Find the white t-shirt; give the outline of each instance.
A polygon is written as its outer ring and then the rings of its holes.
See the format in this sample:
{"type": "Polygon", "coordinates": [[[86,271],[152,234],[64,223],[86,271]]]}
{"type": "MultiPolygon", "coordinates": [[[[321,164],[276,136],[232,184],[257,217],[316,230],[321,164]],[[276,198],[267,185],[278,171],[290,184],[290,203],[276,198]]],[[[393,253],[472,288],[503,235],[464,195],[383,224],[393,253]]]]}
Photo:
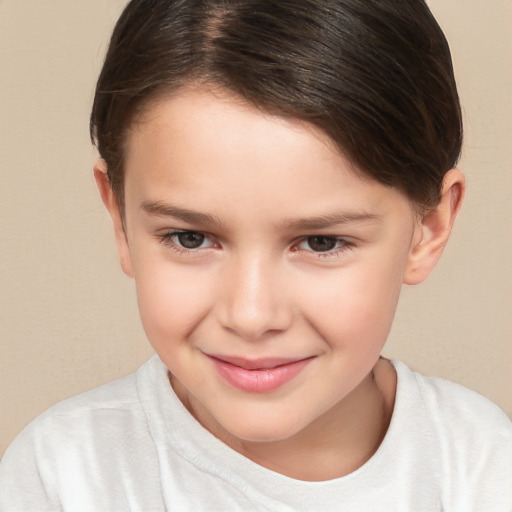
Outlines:
{"type": "Polygon", "coordinates": [[[322,482],[298,481],[261,467],[228,447],[203,428],[182,405],[169,384],[166,369],[156,355],[134,374],[57,404],[30,424],[11,445],[0,465],[0,512],[87,511],[177,511],[182,512],[223,511],[302,511],[505,512],[512,512],[512,423],[498,407],[472,391],[441,379],[421,376],[399,361],[393,361],[398,377],[397,394],[391,424],[379,449],[363,466],[345,477],[322,482]]]}

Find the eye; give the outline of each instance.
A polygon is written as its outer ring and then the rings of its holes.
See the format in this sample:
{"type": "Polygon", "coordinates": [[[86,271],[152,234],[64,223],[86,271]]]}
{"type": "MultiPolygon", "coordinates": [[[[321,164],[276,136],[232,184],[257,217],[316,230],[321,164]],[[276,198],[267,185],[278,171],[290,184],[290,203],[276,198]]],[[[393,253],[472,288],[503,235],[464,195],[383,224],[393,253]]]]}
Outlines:
{"type": "Polygon", "coordinates": [[[171,231],[158,236],[161,242],[172,247],[173,248],[180,251],[190,251],[207,248],[215,247],[215,243],[204,233],[195,231],[171,231]]]}
{"type": "Polygon", "coordinates": [[[304,237],[292,248],[293,252],[301,253],[306,257],[317,259],[325,259],[336,258],[346,254],[356,248],[356,243],[341,237],[324,235],[313,235],[304,237]]]}
{"type": "Polygon", "coordinates": [[[319,235],[306,237],[299,245],[298,248],[302,250],[317,252],[321,253],[332,252],[337,249],[340,249],[346,246],[349,246],[350,244],[344,240],[334,237],[319,235]]]}

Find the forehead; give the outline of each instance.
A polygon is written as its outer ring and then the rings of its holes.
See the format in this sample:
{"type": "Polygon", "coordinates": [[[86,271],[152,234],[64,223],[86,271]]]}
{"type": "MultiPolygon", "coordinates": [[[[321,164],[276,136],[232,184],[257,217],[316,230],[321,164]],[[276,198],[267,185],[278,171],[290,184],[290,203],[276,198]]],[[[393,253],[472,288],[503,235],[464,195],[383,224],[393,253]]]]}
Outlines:
{"type": "MultiPolygon", "coordinates": [[[[224,151],[228,144],[237,149],[242,148],[247,151],[256,148],[257,143],[263,140],[266,134],[271,135],[266,142],[274,139],[274,146],[282,145],[293,140],[306,139],[314,140],[331,157],[344,158],[328,135],[324,131],[310,123],[300,119],[272,114],[251,104],[236,94],[217,87],[188,86],[168,95],[157,96],[142,107],[140,113],[128,131],[126,150],[126,156],[133,154],[133,150],[145,145],[150,141],[167,137],[170,128],[173,132],[173,139],[177,145],[184,142],[197,142],[198,146],[203,145],[207,141],[213,141],[216,148],[222,142],[224,151]]],[[[356,171],[346,160],[345,165],[356,171]]]]}
{"type": "Polygon", "coordinates": [[[261,111],[237,97],[221,91],[193,90],[185,91],[152,104],[129,132],[127,139],[125,166],[127,200],[130,194],[143,201],[160,201],[170,197],[188,207],[190,202],[197,201],[209,206],[232,205],[248,207],[259,203],[259,210],[280,208],[284,212],[287,203],[293,211],[301,204],[318,210],[341,202],[347,209],[376,208],[392,196],[402,196],[396,191],[360,174],[321,130],[304,121],[277,117],[261,111]]]}

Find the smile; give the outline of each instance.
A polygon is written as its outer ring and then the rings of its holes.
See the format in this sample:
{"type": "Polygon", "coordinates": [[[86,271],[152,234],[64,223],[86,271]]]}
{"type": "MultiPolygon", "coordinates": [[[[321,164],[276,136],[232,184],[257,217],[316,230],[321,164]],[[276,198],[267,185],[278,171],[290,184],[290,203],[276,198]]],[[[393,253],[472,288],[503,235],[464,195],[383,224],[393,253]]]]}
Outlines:
{"type": "Polygon", "coordinates": [[[274,391],[288,382],[298,375],[315,357],[310,357],[302,359],[268,358],[253,360],[248,360],[241,358],[222,356],[216,356],[208,355],[220,377],[233,387],[243,391],[255,393],[262,393],[274,391]]]}

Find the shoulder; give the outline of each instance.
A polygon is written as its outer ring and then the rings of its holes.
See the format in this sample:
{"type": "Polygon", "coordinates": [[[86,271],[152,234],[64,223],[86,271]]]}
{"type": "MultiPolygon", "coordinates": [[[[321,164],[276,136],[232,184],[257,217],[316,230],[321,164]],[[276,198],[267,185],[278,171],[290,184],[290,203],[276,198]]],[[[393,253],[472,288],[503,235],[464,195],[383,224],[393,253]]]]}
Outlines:
{"type": "Polygon", "coordinates": [[[486,436],[492,433],[494,437],[501,434],[505,438],[512,438],[512,422],[503,411],[494,403],[476,392],[456,383],[437,377],[428,377],[412,370],[401,361],[393,361],[398,376],[400,391],[411,399],[418,400],[417,404],[431,417],[439,428],[453,428],[457,426],[466,426],[465,432],[470,435],[479,435],[486,436]]]}
{"type": "Polygon", "coordinates": [[[153,358],[140,367],[136,372],[59,402],[40,415],[27,426],[18,437],[22,440],[28,438],[45,438],[45,444],[52,440],[57,443],[63,443],[69,435],[86,441],[85,437],[94,436],[97,440],[98,436],[107,435],[110,431],[118,434],[124,430],[128,430],[139,422],[144,420],[144,414],[139,391],[141,381],[148,380],[158,363],[153,358]]]}
{"type": "Polygon", "coordinates": [[[40,460],[52,460],[56,463],[61,456],[68,461],[82,456],[85,447],[91,446],[98,447],[106,452],[114,450],[118,445],[144,431],[146,421],[138,390],[140,379],[145,377],[152,362],[151,359],[136,372],[59,402],[37,417],[23,429],[8,449],[2,461],[2,467],[10,461],[18,465],[21,456],[36,462],[40,460]]]}
{"type": "MultiPolygon", "coordinates": [[[[498,406],[479,394],[458,384],[436,377],[427,377],[415,372],[399,361],[393,361],[398,377],[396,404],[397,415],[409,431],[415,433],[414,438],[420,452],[430,461],[434,461],[446,495],[462,497],[464,506],[451,506],[455,510],[491,510],[483,506],[492,502],[508,506],[512,505],[512,422],[498,406]],[[474,503],[481,504],[481,508],[474,508],[474,503]]],[[[492,510],[509,510],[496,505],[492,510]]]]}
{"type": "Polygon", "coordinates": [[[3,462],[10,460],[14,454],[29,456],[35,459],[50,452],[63,453],[73,448],[87,445],[92,438],[105,437],[119,426],[119,422],[133,421],[136,416],[138,407],[134,374],[130,375],[64,400],[56,404],[37,417],[23,429],[6,452],[3,462]]]}
{"type": "Polygon", "coordinates": [[[104,416],[113,419],[118,416],[129,414],[135,414],[138,405],[135,373],[64,400],[51,407],[29,424],[23,432],[33,433],[38,432],[44,433],[61,432],[63,428],[72,427],[77,424],[83,425],[81,431],[85,433],[87,426],[93,427],[96,421],[104,416]]]}
{"type": "MultiPolygon", "coordinates": [[[[91,503],[99,489],[103,489],[101,496],[122,496],[126,479],[131,479],[138,466],[154,459],[154,448],[147,426],[145,406],[139,392],[140,386],[150,378],[157,363],[152,359],[140,368],[137,372],[58,403],[39,416],[22,431],[7,450],[0,464],[0,509],[7,504],[16,503],[18,507],[9,508],[16,510],[32,510],[34,503],[41,503],[39,510],[45,510],[64,500],[70,503],[91,503]],[[26,503],[32,506],[23,508],[26,503]]],[[[132,483],[132,489],[148,484],[140,478],[132,483]]],[[[146,471],[148,479],[156,479],[152,466],[146,471]]],[[[91,505],[88,509],[98,509],[91,505]]]]}

